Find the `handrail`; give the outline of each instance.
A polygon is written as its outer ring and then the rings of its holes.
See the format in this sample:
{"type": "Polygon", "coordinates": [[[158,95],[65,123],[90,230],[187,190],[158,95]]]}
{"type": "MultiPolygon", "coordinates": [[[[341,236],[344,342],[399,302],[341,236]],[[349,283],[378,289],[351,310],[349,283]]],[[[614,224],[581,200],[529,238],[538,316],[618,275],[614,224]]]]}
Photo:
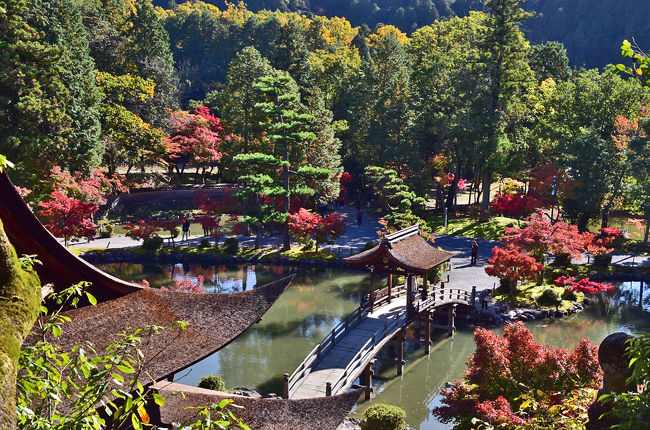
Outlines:
{"type": "MultiPolygon", "coordinates": [[[[295,392],[303,378],[310,373],[310,371],[337,342],[341,335],[358,324],[365,315],[369,313],[369,302],[359,306],[342,320],[318,343],[290,376],[288,382],[289,398],[295,392]]],[[[334,394],[348,383],[348,376],[352,374],[351,370],[365,361],[376,345],[382,341],[388,334],[392,333],[406,321],[404,317],[407,313],[405,308],[399,313],[390,326],[377,330],[369,340],[365,342],[359,351],[345,368],[342,376],[332,384],[332,393],[334,394]]],[[[424,310],[432,307],[441,306],[449,303],[458,302],[469,304],[471,300],[471,293],[465,289],[455,288],[434,287],[428,290],[432,294],[426,299],[417,301],[414,305],[418,314],[424,310]]],[[[407,290],[405,286],[399,286],[391,290],[391,298],[400,297],[407,290]]],[[[379,306],[388,300],[388,293],[375,302],[375,306],[379,306]]]]}

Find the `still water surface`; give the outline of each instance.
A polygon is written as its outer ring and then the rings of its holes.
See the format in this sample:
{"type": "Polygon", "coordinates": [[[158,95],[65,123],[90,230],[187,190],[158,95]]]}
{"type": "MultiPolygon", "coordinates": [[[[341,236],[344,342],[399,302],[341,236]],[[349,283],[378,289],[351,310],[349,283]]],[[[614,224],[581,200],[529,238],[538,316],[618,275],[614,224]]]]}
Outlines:
{"type": "MultiPolygon", "coordinates": [[[[301,269],[283,266],[241,265],[147,265],[122,263],[98,266],[102,269],[125,280],[141,281],[146,278],[150,284],[158,287],[173,284],[176,279],[203,277],[206,292],[231,292],[254,288],[292,273],[298,273],[291,285],[260,321],[234,342],[177,376],[180,382],[195,386],[203,375],[215,373],[223,377],[228,387],[242,387],[255,388],[264,392],[280,392],[282,373],[291,373],[316,344],[348,313],[357,308],[361,294],[366,294],[369,287],[369,276],[363,272],[321,268],[301,269]]],[[[465,359],[474,349],[471,328],[461,328],[452,339],[437,331],[430,355],[426,357],[415,339],[415,330],[407,331],[407,364],[403,375],[398,378],[386,350],[379,358],[373,402],[378,401],[398,405],[406,410],[409,425],[418,430],[446,429],[451,425],[439,423],[430,413],[431,408],[439,404],[439,388],[446,382],[459,379],[466,368],[465,359]]],[[[646,285],[645,294],[640,296],[640,282],[617,284],[617,291],[604,297],[603,301],[587,311],[561,320],[539,321],[527,324],[538,342],[573,349],[583,337],[597,344],[609,334],[618,331],[650,331],[650,294],[646,285]]],[[[354,413],[359,417],[369,403],[360,401],[354,413]]]]}

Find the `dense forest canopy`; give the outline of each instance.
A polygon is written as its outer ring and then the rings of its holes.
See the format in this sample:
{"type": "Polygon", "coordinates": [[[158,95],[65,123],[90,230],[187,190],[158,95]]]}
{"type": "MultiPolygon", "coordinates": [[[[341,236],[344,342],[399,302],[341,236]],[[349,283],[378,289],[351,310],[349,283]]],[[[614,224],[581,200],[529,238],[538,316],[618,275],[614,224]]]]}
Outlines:
{"type": "MultiPolygon", "coordinates": [[[[572,66],[592,68],[618,62],[620,44],[623,39],[635,39],[640,46],[650,46],[650,2],[643,0],[528,0],[522,5],[525,10],[536,14],[522,25],[523,32],[532,43],[544,43],[548,41],[559,41],[566,47],[572,66]]],[[[409,34],[421,27],[430,24],[439,19],[445,19],[455,16],[467,16],[470,10],[484,10],[483,0],[275,0],[249,0],[245,2],[250,11],[271,10],[310,13],[330,17],[344,17],[355,26],[366,25],[373,29],[379,24],[392,25],[409,34]]],[[[208,0],[221,9],[226,7],[225,0],[208,0]]],[[[171,3],[166,0],[154,0],[155,5],[166,7],[171,3]]]]}

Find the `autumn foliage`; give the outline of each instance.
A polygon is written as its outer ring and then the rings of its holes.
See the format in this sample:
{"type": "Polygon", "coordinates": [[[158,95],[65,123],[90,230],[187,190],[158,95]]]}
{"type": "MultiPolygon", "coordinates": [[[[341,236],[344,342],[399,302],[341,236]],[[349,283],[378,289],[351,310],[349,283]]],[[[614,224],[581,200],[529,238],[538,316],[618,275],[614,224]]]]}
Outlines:
{"type": "Polygon", "coordinates": [[[578,422],[586,420],[586,410],[602,381],[602,374],[597,357],[597,346],[583,338],[572,354],[565,349],[542,345],[534,341],[532,334],[522,322],[506,325],[502,338],[492,331],[480,327],[474,331],[476,350],[467,360],[468,369],[463,375],[463,381],[456,381],[451,387],[442,389],[442,406],[434,408],[433,413],[444,422],[455,421],[459,428],[478,428],[472,421],[473,417],[493,427],[510,429],[519,428],[542,428],[549,424],[556,424],[560,428],[572,421],[578,422]]]}
{"type": "Polygon", "coordinates": [[[516,281],[524,279],[531,279],[543,269],[543,265],[539,263],[531,256],[522,253],[520,249],[513,244],[509,244],[505,248],[496,246],[492,250],[492,256],[488,261],[488,266],[484,269],[488,275],[512,281],[516,281]]]}
{"type": "Polygon", "coordinates": [[[300,208],[299,212],[289,215],[289,226],[291,234],[298,238],[308,238],[312,237],[316,242],[316,252],[319,244],[329,240],[333,240],[342,235],[345,231],[346,220],[338,213],[333,213],[326,217],[321,217],[320,215],[314,214],[303,208],[300,208]]]}
{"type": "Polygon", "coordinates": [[[155,222],[147,221],[140,219],[137,223],[129,222],[124,225],[125,229],[125,235],[135,240],[140,239],[144,241],[150,239],[153,235],[157,233],[159,229],[155,222]]]}
{"type": "Polygon", "coordinates": [[[43,221],[46,228],[55,236],[64,238],[66,246],[69,239],[73,238],[88,237],[94,236],[96,231],[96,227],[93,222],[93,215],[98,209],[94,202],[86,203],[74,198],[67,197],[63,192],[55,190],[50,194],[50,200],[43,202],[39,204],[40,209],[36,211],[43,221]]]}
{"type": "Polygon", "coordinates": [[[570,225],[562,221],[558,221],[553,224],[545,218],[541,211],[539,211],[527,219],[527,226],[523,228],[509,227],[505,229],[505,235],[502,239],[506,245],[512,244],[525,251],[539,262],[543,263],[547,253],[551,253],[555,255],[566,254],[578,260],[582,260],[582,254],[585,250],[585,237],[580,233],[575,225],[570,225]]]}
{"type": "Polygon", "coordinates": [[[539,208],[546,207],[546,203],[543,199],[530,195],[525,195],[520,193],[510,194],[497,194],[496,200],[490,203],[490,207],[493,211],[508,217],[519,218],[530,214],[539,208]]]}
{"type": "Polygon", "coordinates": [[[614,291],[615,289],[614,285],[592,281],[588,277],[577,281],[575,277],[560,276],[554,280],[555,285],[566,287],[569,292],[576,291],[588,294],[594,294],[598,292],[614,291]]]}

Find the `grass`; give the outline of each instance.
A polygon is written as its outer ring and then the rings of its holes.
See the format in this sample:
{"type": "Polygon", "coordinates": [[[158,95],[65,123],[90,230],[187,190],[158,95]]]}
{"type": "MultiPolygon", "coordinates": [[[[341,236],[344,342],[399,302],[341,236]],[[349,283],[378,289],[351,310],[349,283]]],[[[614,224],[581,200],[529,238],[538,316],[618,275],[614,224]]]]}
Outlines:
{"type": "Polygon", "coordinates": [[[468,237],[496,240],[503,236],[505,227],[510,226],[518,226],[518,220],[511,218],[498,216],[490,218],[487,222],[482,223],[475,219],[467,217],[459,218],[449,218],[447,228],[444,227],[444,218],[441,216],[435,216],[428,219],[428,225],[434,233],[456,235],[468,237]]]}
{"type": "MultiPolygon", "coordinates": [[[[495,292],[495,300],[500,301],[507,301],[517,306],[553,310],[557,308],[553,306],[541,306],[536,300],[542,295],[545,290],[550,289],[555,291],[561,296],[565,291],[564,287],[548,284],[538,285],[534,282],[529,282],[518,286],[514,295],[502,292],[498,288],[495,292]]],[[[573,302],[568,300],[562,300],[557,309],[565,311],[572,307],[573,302]]],[[[585,294],[577,293],[577,302],[582,302],[585,294]]]]}

